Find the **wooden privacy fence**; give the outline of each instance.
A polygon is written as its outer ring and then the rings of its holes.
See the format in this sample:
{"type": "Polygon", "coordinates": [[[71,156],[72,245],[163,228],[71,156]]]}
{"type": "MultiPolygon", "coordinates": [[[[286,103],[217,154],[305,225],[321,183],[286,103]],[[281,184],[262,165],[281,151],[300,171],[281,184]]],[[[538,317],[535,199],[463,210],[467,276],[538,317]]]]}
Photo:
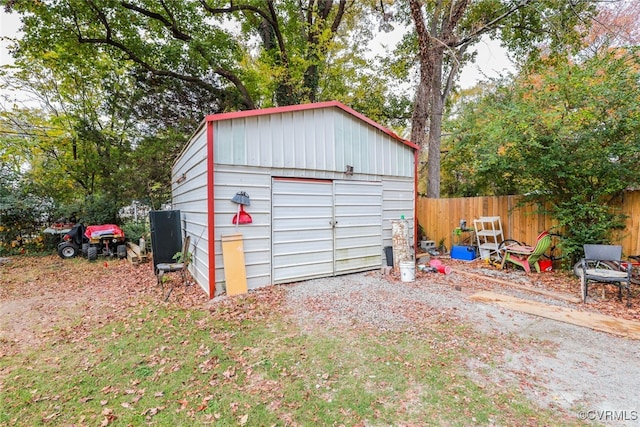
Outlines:
{"type": "MultiPolygon", "coordinates": [[[[419,223],[428,239],[435,241],[436,245],[442,240],[449,249],[454,242],[453,233],[463,219],[467,221],[467,227],[473,227],[473,219],[483,216],[500,216],[504,235],[504,239],[513,239],[524,242],[531,243],[535,241],[537,236],[541,231],[553,229],[554,221],[547,215],[536,214],[534,206],[516,207],[521,196],[493,196],[489,197],[478,197],[434,199],[420,197],[417,201],[417,216],[419,223]]],[[[627,215],[626,229],[622,234],[619,242],[623,247],[623,253],[628,256],[640,254],[640,191],[627,191],[624,195],[621,208],[623,213],[627,215]]]]}

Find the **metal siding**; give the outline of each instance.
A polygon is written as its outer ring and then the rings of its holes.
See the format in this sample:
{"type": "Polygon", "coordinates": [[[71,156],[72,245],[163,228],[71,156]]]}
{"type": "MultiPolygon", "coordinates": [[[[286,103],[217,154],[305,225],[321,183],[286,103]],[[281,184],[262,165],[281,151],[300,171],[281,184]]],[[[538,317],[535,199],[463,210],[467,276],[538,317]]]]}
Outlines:
{"type": "Polygon", "coordinates": [[[288,117],[290,118],[289,122],[287,123],[289,136],[292,140],[293,144],[296,149],[293,155],[294,157],[293,168],[304,168],[307,163],[312,164],[314,159],[307,160],[306,145],[300,142],[305,140],[303,138],[304,132],[303,123],[300,123],[300,121],[294,120],[294,116],[290,114],[288,117]]]}
{"type": "Polygon", "coordinates": [[[335,219],[337,223],[335,229],[335,274],[342,274],[379,268],[381,264],[382,248],[382,185],[378,182],[335,181],[335,219]]]}
{"type": "Polygon", "coordinates": [[[383,178],[382,182],[383,188],[383,246],[392,246],[391,221],[401,219],[402,214],[408,222],[410,227],[409,234],[413,236],[415,198],[414,185],[413,179],[405,179],[383,178]]]}
{"type": "Polygon", "coordinates": [[[247,119],[251,126],[255,127],[257,131],[256,139],[248,141],[250,149],[259,149],[260,155],[260,161],[259,166],[264,167],[273,167],[273,162],[272,160],[275,155],[270,132],[268,132],[268,124],[269,122],[268,117],[262,116],[255,118],[247,119]],[[257,144],[260,147],[256,147],[257,144]]]}
{"type": "Polygon", "coordinates": [[[333,188],[331,182],[286,180],[274,180],[272,188],[272,242],[273,283],[281,283],[312,278],[329,276],[333,274],[333,233],[331,223],[333,216],[333,188]]]}
{"type": "Polygon", "coordinates": [[[315,161],[309,162],[307,165],[316,170],[335,170],[335,140],[327,140],[328,135],[332,135],[327,128],[328,124],[325,119],[325,115],[322,116],[322,120],[315,120],[316,115],[311,111],[305,113],[305,123],[307,131],[305,134],[305,138],[304,142],[307,146],[309,151],[315,152],[315,161]]]}
{"type": "Polygon", "coordinates": [[[246,122],[242,120],[231,121],[231,135],[232,141],[233,164],[243,165],[247,165],[249,164],[247,155],[248,147],[246,135],[246,122]]]}
{"type": "Polygon", "coordinates": [[[268,129],[265,129],[265,134],[270,134],[273,153],[272,159],[267,159],[271,162],[270,166],[290,168],[292,166],[287,165],[286,158],[287,147],[285,147],[285,142],[283,138],[282,119],[282,114],[277,114],[269,116],[270,121],[268,129]]]}
{"type": "Polygon", "coordinates": [[[371,165],[370,170],[377,170],[379,164],[380,166],[383,161],[382,148],[384,140],[382,134],[376,132],[376,138],[375,138],[371,147],[372,155],[370,158],[371,165]]]}
{"type": "Polygon", "coordinates": [[[262,139],[261,128],[257,124],[257,120],[253,117],[252,119],[245,119],[247,144],[247,157],[248,161],[246,165],[251,166],[258,167],[262,165],[262,160],[264,151],[270,148],[262,139]],[[252,143],[249,141],[255,141],[252,143]]]}
{"type": "Polygon", "coordinates": [[[217,163],[231,164],[233,160],[233,137],[231,132],[231,128],[233,121],[223,121],[214,123],[214,137],[215,141],[214,148],[214,158],[217,163]]]}
{"type": "Polygon", "coordinates": [[[369,170],[374,171],[376,170],[378,165],[382,163],[383,159],[382,152],[383,139],[381,133],[374,133],[375,137],[370,144],[370,150],[371,155],[369,159],[370,163],[369,170]]]}
{"type": "Polygon", "coordinates": [[[348,164],[348,160],[345,154],[345,148],[347,137],[346,121],[346,117],[342,115],[336,115],[334,122],[334,165],[335,169],[344,171],[344,167],[348,164]]]}
{"type": "Polygon", "coordinates": [[[189,271],[198,284],[208,293],[209,287],[209,277],[208,273],[209,259],[207,233],[203,231],[207,226],[208,209],[207,202],[207,154],[206,126],[194,136],[182,154],[177,160],[172,171],[172,208],[181,211],[181,224],[184,234],[191,236],[191,242],[192,261],[189,266],[189,271]],[[186,181],[179,183],[175,182],[183,173],[186,177],[186,181]]]}
{"type": "Polygon", "coordinates": [[[208,295],[209,287],[209,249],[207,232],[208,226],[208,213],[201,211],[197,206],[197,210],[189,211],[181,211],[183,229],[186,230],[186,234],[191,236],[191,246],[192,260],[189,266],[189,270],[192,276],[208,295]]]}
{"type": "Polygon", "coordinates": [[[302,169],[309,166],[312,169],[320,169],[322,164],[322,159],[324,155],[317,151],[319,146],[315,141],[316,131],[309,125],[314,122],[311,118],[313,117],[312,111],[303,111],[298,120],[295,120],[296,132],[296,137],[297,143],[305,146],[305,156],[300,162],[296,164],[297,168],[302,169]]]}
{"type": "Polygon", "coordinates": [[[241,117],[215,122],[215,149],[216,163],[243,166],[339,172],[343,172],[347,164],[352,165],[358,173],[381,176],[413,177],[413,149],[365,122],[337,108],[323,108],[249,117],[241,117]]]}
{"type": "Polygon", "coordinates": [[[248,289],[253,289],[271,284],[270,257],[270,226],[271,222],[270,207],[270,175],[269,170],[261,168],[235,167],[216,165],[214,173],[214,181],[216,185],[214,207],[215,240],[216,288],[221,289],[224,285],[225,280],[221,239],[222,235],[242,233],[245,256],[246,273],[248,289]],[[250,198],[250,205],[244,208],[252,217],[252,224],[233,225],[232,220],[237,211],[238,205],[230,201],[238,191],[244,191],[248,193],[250,198]]]}
{"type": "Polygon", "coordinates": [[[183,166],[176,169],[176,171],[180,171],[178,177],[185,173],[186,180],[179,184],[173,183],[175,191],[172,191],[173,204],[191,201],[195,199],[202,199],[206,200],[206,192],[202,191],[203,186],[206,186],[207,174],[207,167],[206,156],[202,155],[193,155],[183,166]]]}

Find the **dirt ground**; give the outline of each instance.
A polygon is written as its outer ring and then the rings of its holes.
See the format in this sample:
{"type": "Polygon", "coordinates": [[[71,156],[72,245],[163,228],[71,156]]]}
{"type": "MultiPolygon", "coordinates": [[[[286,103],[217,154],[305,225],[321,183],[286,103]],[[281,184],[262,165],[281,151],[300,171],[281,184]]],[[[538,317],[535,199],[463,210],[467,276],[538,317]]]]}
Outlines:
{"type": "MultiPolygon", "coordinates": [[[[482,332],[508,337],[513,334],[545,344],[501,352],[501,364],[486,367],[481,361],[470,360],[467,367],[469,374],[478,380],[516,386],[542,407],[556,408],[581,420],[616,426],[640,426],[640,342],[586,328],[502,308],[494,304],[474,301],[468,298],[475,293],[488,290],[529,300],[640,321],[640,295],[636,286],[631,309],[618,301],[614,290],[607,288],[604,294],[598,289],[592,293],[588,304],[574,303],[523,290],[527,287],[578,296],[579,283],[575,277],[562,273],[527,274],[516,270],[503,271],[479,262],[465,263],[442,259],[443,263],[453,267],[453,274],[418,272],[414,283],[401,282],[397,275],[384,275],[377,271],[313,280],[285,286],[292,316],[312,318],[306,325],[338,323],[368,322],[383,329],[411,327],[410,307],[428,307],[455,321],[471,324],[482,332]],[[322,301],[322,304],[309,305],[309,301],[322,301]],[[515,283],[515,288],[504,283],[515,283]]],[[[14,258],[0,264],[0,357],[44,344],[55,335],[65,334],[73,341],[84,339],[93,328],[126,315],[129,308],[161,299],[150,264],[134,266],[126,261],[88,263],[84,260],[64,260],[51,256],[40,258],[14,258]]],[[[177,289],[170,303],[189,307],[201,307],[214,303],[195,287],[177,289]]]]}

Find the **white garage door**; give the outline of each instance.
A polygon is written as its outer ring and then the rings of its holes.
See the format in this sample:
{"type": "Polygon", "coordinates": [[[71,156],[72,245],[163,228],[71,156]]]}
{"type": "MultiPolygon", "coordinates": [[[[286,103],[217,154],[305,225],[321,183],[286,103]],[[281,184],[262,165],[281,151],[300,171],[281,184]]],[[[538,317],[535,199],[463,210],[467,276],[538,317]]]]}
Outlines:
{"type": "Polygon", "coordinates": [[[335,262],[334,273],[339,274],[375,269],[381,267],[382,241],[382,183],[368,182],[334,181],[335,208],[334,251],[334,258],[335,262]]]}
{"type": "Polygon", "coordinates": [[[381,265],[382,241],[382,187],[380,183],[274,178],[272,188],[272,225],[273,283],[283,283],[377,268],[381,265]]]}

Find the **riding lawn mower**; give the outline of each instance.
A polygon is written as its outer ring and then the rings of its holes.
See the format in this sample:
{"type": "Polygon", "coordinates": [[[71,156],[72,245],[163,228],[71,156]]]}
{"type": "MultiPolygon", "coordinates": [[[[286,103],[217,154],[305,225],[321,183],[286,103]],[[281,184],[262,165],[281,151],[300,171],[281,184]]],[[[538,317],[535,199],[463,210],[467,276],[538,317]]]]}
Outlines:
{"type": "Polygon", "coordinates": [[[90,260],[96,260],[98,256],[103,256],[123,258],[127,257],[127,248],[125,242],[125,235],[121,228],[114,224],[94,225],[85,227],[83,224],[75,224],[68,233],[64,235],[63,240],[58,246],[57,249],[59,256],[65,259],[75,257],[81,253],[90,260]]]}

